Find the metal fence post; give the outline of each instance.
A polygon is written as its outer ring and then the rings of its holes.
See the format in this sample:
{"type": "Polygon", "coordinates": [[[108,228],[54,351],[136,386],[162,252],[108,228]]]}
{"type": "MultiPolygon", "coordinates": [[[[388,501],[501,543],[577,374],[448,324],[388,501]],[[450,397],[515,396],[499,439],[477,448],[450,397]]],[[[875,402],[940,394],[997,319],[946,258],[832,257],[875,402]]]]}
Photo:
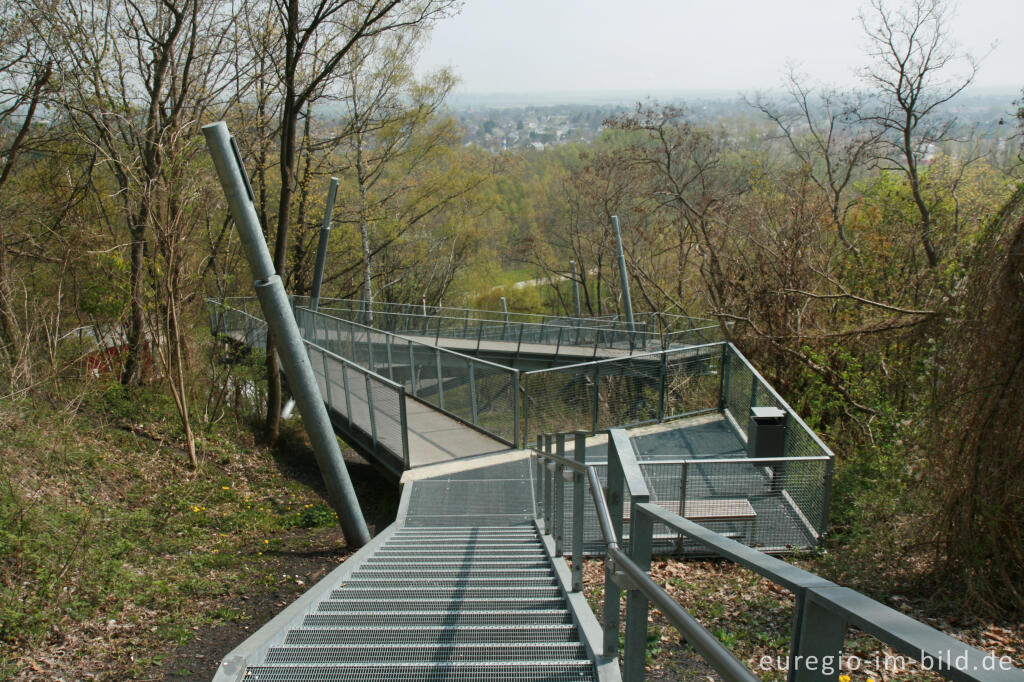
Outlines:
{"type": "Polygon", "coordinates": [[[727,409],[729,400],[730,361],[729,346],[728,342],[722,345],[722,354],[720,378],[719,403],[719,409],[723,410],[727,409]]]}
{"type": "Polygon", "coordinates": [[[665,417],[666,405],[667,377],[667,353],[663,350],[660,354],[660,384],[658,408],[658,412],[657,419],[659,423],[664,421],[665,417]]]}
{"type": "Polygon", "coordinates": [[[351,396],[348,378],[348,365],[342,364],[342,370],[343,388],[345,397],[346,409],[346,416],[350,433],[354,423],[351,404],[351,396]]]}
{"type": "Polygon", "coordinates": [[[520,387],[520,372],[514,369],[511,379],[513,395],[513,447],[518,449],[521,442],[525,442],[526,435],[522,435],[523,441],[520,440],[521,436],[520,431],[520,401],[522,398],[520,387]]]}
{"type": "MultiPolygon", "coordinates": [[[[606,553],[605,566],[605,595],[603,611],[603,650],[605,656],[615,658],[618,653],[618,640],[620,617],[620,588],[614,579],[614,563],[606,553]]],[[[615,537],[622,538],[624,495],[624,477],[619,456],[611,433],[609,433],[608,444],[606,497],[615,537]]]]}
{"type": "Polygon", "coordinates": [[[825,466],[825,475],[822,505],[822,512],[818,527],[819,533],[818,543],[823,543],[828,526],[828,520],[830,508],[833,478],[834,472],[834,456],[829,456],[825,466]]]}
{"type": "Polygon", "coordinates": [[[326,402],[329,409],[333,409],[332,402],[332,398],[331,383],[329,369],[328,356],[325,351],[322,356],[325,384],[325,392],[326,402]]]}
{"type": "Polygon", "coordinates": [[[411,468],[408,434],[408,423],[405,390],[404,386],[399,386],[399,405],[400,427],[402,444],[403,458],[407,469],[411,468]]]}
{"type": "MultiPolygon", "coordinates": [[[[648,597],[638,590],[634,589],[627,593],[625,640],[623,663],[625,681],[643,680],[646,649],[646,642],[648,618],[648,597]]],[[[649,502],[649,496],[636,495],[631,498],[631,514],[629,556],[645,574],[650,572],[653,532],[653,522],[651,518],[640,511],[637,504],[649,502]]]]}
{"type": "MultiPolygon", "coordinates": [[[[584,476],[578,472],[574,472],[573,503],[572,554],[572,592],[582,592],[583,565],[584,515],[584,503],[585,485],[584,476]]],[[[574,434],[574,460],[582,465],[586,463],[586,432],[577,430],[574,434]]]]}
{"type": "Polygon", "coordinates": [[[409,368],[411,389],[413,396],[417,396],[417,392],[416,371],[413,346],[412,342],[408,342],[409,368]]]}
{"type": "MultiPolygon", "coordinates": [[[[553,510],[554,514],[553,525],[554,531],[553,535],[555,548],[554,552],[556,557],[563,556],[563,542],[565,509],[564,508],[564,466],[560,464],[555,464],[553,478],[554,495],[553,510]]],[[[558,433],[556,437],[556,454],[560,457],[565,458],[565,433],[558,433]]]]}
{"type": "Polygon", "coordinates": [[[470,393],[472,421],[473,426],[478,424],[478,406],[474,367],[475,363],[472,359],[467,359],[468,374],[468,378],[470,393]]]}
{"type": "Polygon", "coordinates": [[[592,428],[591,433],[597,434],[598,430],[599,416],[599,395],[600,365],[595,363],[593,382],[594,386],[593,390],[592,419],[592,428]]]}
{"type": "Polygon", "coordinates": [[[833,682],[836,674],[826,675],[822,671],[828,668],[822,662],[828,657],[832,657],[836,670],[841,656],[848,624],[841,616],[815,601],[809,590],[805,589],[797,593],[794,611],[793,633],[789,659],[788,682],[833,682]],[[817,665],[807,665],[808,657],[816,657],[817,665]]]}
{"type": "MultiPolygon", "coordinates": [[[[553,503],[553,487],[550,473],[549,460],[543,459],[543,481],[544,511],[545,533],[551,535],[553,530],[553,525],[552,521],[553,517],[552,509],[553,503]]],[[[552,441],[553,439],[551,434],[544,434],[544,452],[548,454],[552,454],[552,441]]]]}
{"type": "Polygon", "coordinates": [[[440,347],[435,347],[435,358],[437,373],[438,403],[441,410],[445,411],[442,365],[440,351],[440,347]]]}
{"type": "Polygon", "coordinates": [[[392,350],[392,336],[389,334],[385,336],[386,352],[387,362],[388,378],[394,381],[394,372],[392,350]]]}
{"type": "Polygon", "coordinates": [[[376,425],[375,410],[373,402],[372,381],[369,373],[364,373],[365,384],[367,396],[367,400],[372,442],[374,452],[378,452],[378,442],[376,425]]]}

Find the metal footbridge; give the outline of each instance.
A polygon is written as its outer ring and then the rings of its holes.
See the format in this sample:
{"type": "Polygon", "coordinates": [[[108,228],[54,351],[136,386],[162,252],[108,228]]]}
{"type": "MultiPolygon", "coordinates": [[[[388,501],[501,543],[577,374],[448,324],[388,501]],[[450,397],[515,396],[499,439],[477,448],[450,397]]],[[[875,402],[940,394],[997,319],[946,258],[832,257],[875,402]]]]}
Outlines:
{"type": "MultiPolygon", "coordinates": [[[[354,301],[322,301],[315,311],[304,298],[292,298],[292,309],[335,432],[403,486],[397,520],[222,660],[215,682],[385,680],[642,680],[650,604],[655,606],[724,679],[750,682],[758,677],[648,576],[652,554],[714,555],[739,563],[794,593],[795,599],[788,677],[796,682],[834,680],[838,671],[799,662],[841,654],[848,628],[855,628],[914,660],[930,661],[942,676],[958,680],[1024,680],[1021,671],[990,666],[990,656],[847,588],[797,568],[775,556],[819,545],[827,530],[833,454],[733,345],[719,340],[702,320],[651,318],[642,326],[625,327],[617,318],[521,318],[506,313],[378,304],[370,311],[354,301]],[[587,555],[605,558],[604,608],[598,619],[582,594],[582,558],[587,555]]],[[[267,328],[253,299],[210,301],[210,327],[237,352],[262,350],[267,328]]]]}

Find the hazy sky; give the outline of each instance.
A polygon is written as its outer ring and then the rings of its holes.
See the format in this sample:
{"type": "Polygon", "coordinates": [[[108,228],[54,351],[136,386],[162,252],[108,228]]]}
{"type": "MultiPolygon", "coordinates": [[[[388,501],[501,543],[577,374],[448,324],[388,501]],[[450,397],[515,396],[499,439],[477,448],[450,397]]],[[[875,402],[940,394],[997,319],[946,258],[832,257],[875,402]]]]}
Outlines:
{"type": "MultiPolygon", "coordinates": [[[[841,0],[466,0],[461,14],[438,24],[420,59],[420,70],[450,65],[461,78],[460,93],[538,93],[620,91],[651,93],[687,90],[720,90],[734,92],[778,87],[788,61],[818,81],[840,84],[856,83],[856,69],[865,62],[865,40],[857,15],[866,2],[841,0]]],[[[958,43],[978,56],[987,53],[995,40],[998,44],[986,58],[975,82],[980,86],[1019,92],[1024,83],[1024,0],[969,0],[960,4],[951,31],[958,43]]]]}

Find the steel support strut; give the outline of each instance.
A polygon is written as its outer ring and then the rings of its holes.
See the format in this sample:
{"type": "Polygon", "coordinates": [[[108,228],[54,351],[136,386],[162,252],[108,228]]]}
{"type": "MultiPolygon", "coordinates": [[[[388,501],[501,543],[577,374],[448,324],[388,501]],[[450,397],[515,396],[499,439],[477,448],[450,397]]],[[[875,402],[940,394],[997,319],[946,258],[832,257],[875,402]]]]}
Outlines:
{"type": "Polygon", "coordinates": [[[268,326],[273,334],[279,355],[308,434],[332,504],[337,512],[348,544],[360,547],[370,541],[370,536],[316,381],[312,368],[280,277],[275,271],[253,203],[253,195],[237,147],[224,122],[203,126],[203,132],[225,194],[254,278],[254,287],[268,326]]]}
{"type": "Polygon", "coordinates": [[[325,213],[320,232],[313,277],[311,288],[310,309],[317,312],[319,303],[328,244],[331,227],[331,221],[339,183],[338,178],[332,177],[329,184],[325,213]]]}

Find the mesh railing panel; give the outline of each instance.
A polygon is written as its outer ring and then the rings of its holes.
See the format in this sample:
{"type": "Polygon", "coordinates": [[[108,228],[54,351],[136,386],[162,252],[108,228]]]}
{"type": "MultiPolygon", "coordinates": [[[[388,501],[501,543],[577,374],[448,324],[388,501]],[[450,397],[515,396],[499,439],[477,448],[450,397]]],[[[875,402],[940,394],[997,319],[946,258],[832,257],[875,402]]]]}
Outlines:
{"type": "MultiPolygon", "coordinates": [[[[323,313],[316,313],[304,308],[296,308],[296,316],[304,333],[318,339],[322,337],[330,350],[371,371],[404,386],[406,392],[431,405],[510,443],[515,442],[518,425],[514,401],[517,397],[518,374],[516,370],[429,345],[323,313]]],[[[434,326],[427,331],[435,334],[437,321],[428,319],[434,326]]],[[[354,317],[359,317],[360,311],[348,311],[354,317]]]]}
{"type": "Polygon", "coordinates": [[[680,349],[524,373],[524,411],[528,441],[543,433],[583,430],[594,432],[609,428],[654,422],[718,406],[721,363],[721,346],[680,349]]]}

